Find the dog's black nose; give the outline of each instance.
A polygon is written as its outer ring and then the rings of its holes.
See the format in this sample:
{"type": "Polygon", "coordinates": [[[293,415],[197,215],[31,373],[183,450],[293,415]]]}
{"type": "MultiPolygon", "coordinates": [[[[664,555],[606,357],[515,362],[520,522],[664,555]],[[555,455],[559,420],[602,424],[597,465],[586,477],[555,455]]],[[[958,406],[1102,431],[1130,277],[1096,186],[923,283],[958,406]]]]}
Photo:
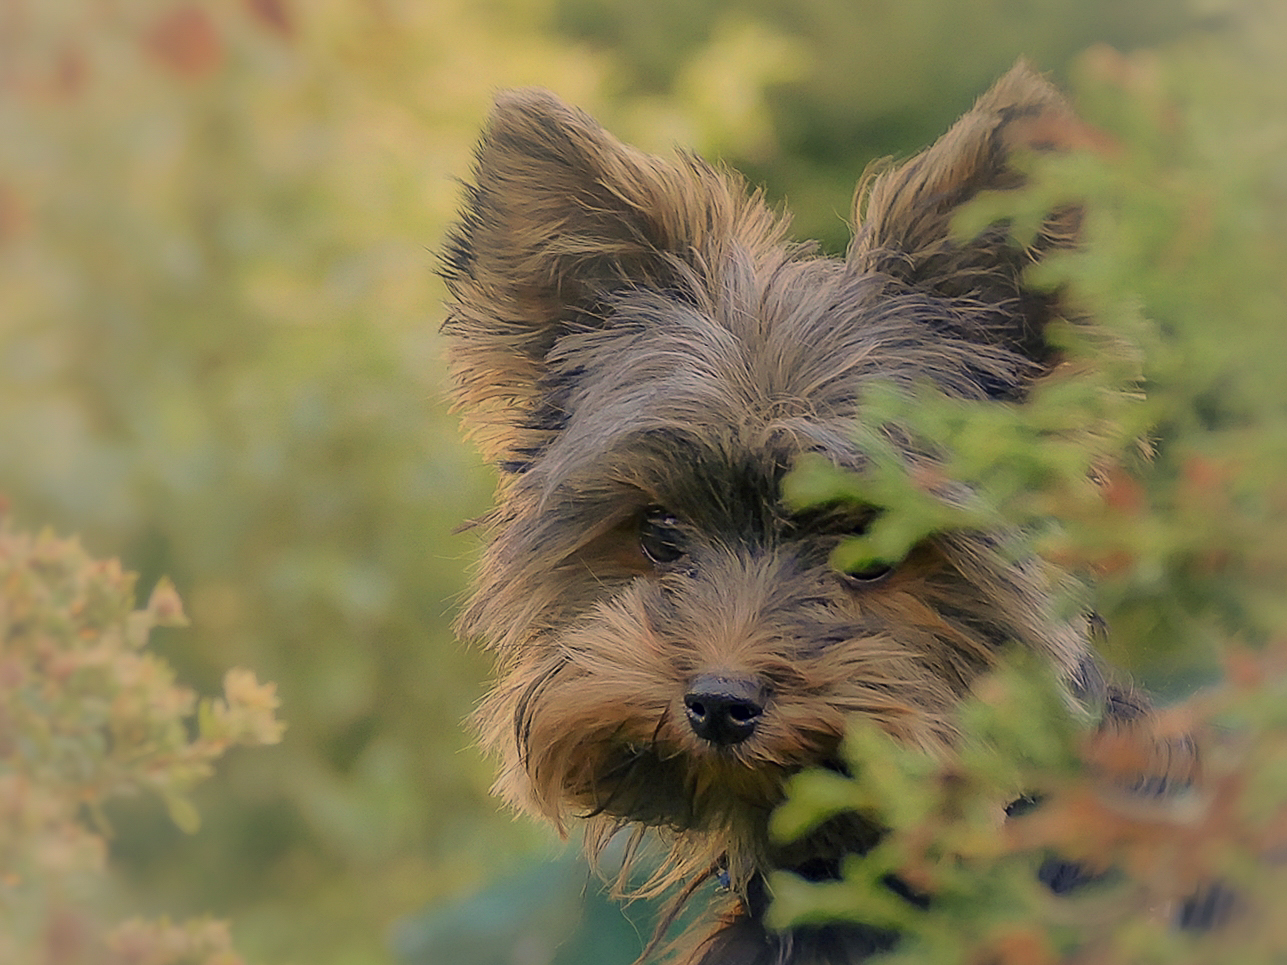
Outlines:
{"type": "Polygon", "coordinates": [[[764,709],[764,689],[756,682],[741,678],[708,674],[696,677],[691,683],[684,699],[688,720],[695,734],[699,737],[714,744],[728,746],[743,742],[755,731],[764,709]]]}

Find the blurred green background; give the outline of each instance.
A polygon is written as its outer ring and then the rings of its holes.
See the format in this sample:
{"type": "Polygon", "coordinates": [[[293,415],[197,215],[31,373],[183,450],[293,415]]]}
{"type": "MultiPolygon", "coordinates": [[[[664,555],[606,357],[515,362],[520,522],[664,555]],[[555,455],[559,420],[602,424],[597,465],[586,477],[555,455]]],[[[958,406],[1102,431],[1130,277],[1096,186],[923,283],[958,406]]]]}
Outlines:
{"type": "MultiPolygon", "coordinates": [[[[656,152],[681,144],[737,167],[794,211],[797,234],[843,249],[853,185],[870,159],[913,152],[940,132],[1021,54],[1059,78],[1090,44],[1145,48],[1220,29],[1221,4],[1156,0],[0,0],[0,486],[22,527],[49,525],[141,572],[141,592],[169,573],[187,604],[193,627],[161,635],[158,646],[187,682],[213,693],[226,667],[243,664],[278,684],[289,729],[282,746],[236,754],[197,795],[205,826],[193,837],[172,828],[159,804],[144,801],[112,811],[121,910],[232,917],[240,950],[259,963],[391,963],[394,923],[516,873],[531,874],[539,892],[557,875],[576,896],[585,874],[567,865],[537,865],[557,847],[545,831],[505,815],[488,795],[489,771],[461,724],[484,688],[485,658],[455,641],[449,625],[477,547],[454,528],[486,507],[493,478],[462,441],[447,407],[435,259],[493,91],[537,83],[588,109],[623,138],[656,152]]],[[[434,940],[434,918],[408,944],[434,940]]],[[[520,961],[506,949],[478,962],[520,961]]],[[[546,963],[539,941],[524,962],[546,963]]]]}

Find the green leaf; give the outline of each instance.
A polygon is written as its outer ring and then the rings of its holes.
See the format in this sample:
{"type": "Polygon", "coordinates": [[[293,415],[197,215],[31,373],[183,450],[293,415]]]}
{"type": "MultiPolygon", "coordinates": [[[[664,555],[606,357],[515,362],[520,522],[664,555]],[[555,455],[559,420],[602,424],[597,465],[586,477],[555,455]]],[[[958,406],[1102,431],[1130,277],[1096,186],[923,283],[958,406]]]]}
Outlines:
{"type": "Polygon", "coordinates": [[[789,783],[787,800],[772,814],[770,825],[771,834],[778,841],[791,841],[800,838],[828,819],[840,813],[865,809],[871,806],[872,800],[853,779],[824,770],[809,770],[796,775],[789,783]]]}
{"type": "Polygon", "coordinates": [[[193,834],[199,830],[201,822],[200,816],[195,806],[189,798],[173,790],[167,789],[161,793],[169,815],[176,826],[186,833],[193,834]]]}

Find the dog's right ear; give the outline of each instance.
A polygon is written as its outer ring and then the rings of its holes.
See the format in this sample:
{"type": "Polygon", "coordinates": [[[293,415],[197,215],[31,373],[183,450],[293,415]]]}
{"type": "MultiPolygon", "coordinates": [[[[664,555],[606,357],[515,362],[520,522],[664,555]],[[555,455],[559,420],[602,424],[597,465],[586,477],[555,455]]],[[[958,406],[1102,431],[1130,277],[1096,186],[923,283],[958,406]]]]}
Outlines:
{"type": "Polygon", "coordinates": [[[722,261],[719,250],[732,239],[768,238],[776,229],[774,217],[738,183],[693,156],[670,160],[647,155],[621,143],[589,117],[545,91],[529,89],[504,93],[498,98],[479,145],[461,219],[448,240],[443,272],[450,296],[444,331],[448,336],[458,404],[465,409],[485,456],[516,470],[552,430],[539,411],[549,386],[542,386],[548,353],[562,335],[609,325],[611,294],[623,290],[711,283],[707,273],[722,261]]]}

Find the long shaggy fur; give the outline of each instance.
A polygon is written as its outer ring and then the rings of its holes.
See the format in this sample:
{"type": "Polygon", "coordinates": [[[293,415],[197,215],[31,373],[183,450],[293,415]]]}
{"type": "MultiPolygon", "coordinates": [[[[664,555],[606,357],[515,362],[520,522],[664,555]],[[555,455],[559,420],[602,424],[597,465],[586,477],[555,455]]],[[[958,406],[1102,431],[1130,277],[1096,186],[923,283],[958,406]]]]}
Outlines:
{"type": "Polygon", "coordinates": [[[1016,562],[1004,552],[1003,534],[955,534],[927,540],[889,573],[865,580],[834,572],[827,560],[838,542],[871,522],[862,511],[794,513],[781,498],[782,477],[803,453],[822,454],[838,466],[861,470],[863,459],[850,438],[866,386],[929,381],[959,398],[1019,400],[1051,364],[1041,331],[1059,307],[1051,295],[1024,287],[1022,269],[1076,232],[1076,212],[1055,212],[1032,249],[1016,248],[1000,224],[969,241],[954,240],[949,228],[955,210],[981,192],[1016,188],[1015,152],[1061,149],[1079,130],[1060,94],[1020,63],[931,149],[863,184],[848,256],[836,261],[786,241],[786,222],[735,176],[687,155],[668,160],[636,152],[548,93],[528,90],[501,95],[483,134],[462,215],[445,254],[450,339],[458,402],[483,450],[502,470],[496,509],[486,521],[489,544],[460,628],[495,651],[499,679],[476,717],[484,742],[501,762],[497,790],[516,806],[564,828],[584,820],[592,851],[624,827],[656,833],[670,848],[652,889],[719,878],[729,899],[719,926],[689,952],[693,961],[809,965],[860,961],[892,940],[875,929],[835,929],[774,936],[760,924],[766,870],[785,867],[824,877],[879,836],[856,819],[836,822],[789,849],[770,841],[765,827],[787,777],[806,766],[834,764],[847,718],[862,714],[905,742],[938,751],[952,744],[951,710],[1002,647],[1018,643],[1046,659],[1078,693],[1096,697],[1084,622],[1059,618],[1051,604],[1060,578],[1036,561],[1016,562]],[[698,736],[686,714],[685,695],[695,679],[710,675],[754,683],[766,697],[751,737],[726,746],[698,736]]]}

